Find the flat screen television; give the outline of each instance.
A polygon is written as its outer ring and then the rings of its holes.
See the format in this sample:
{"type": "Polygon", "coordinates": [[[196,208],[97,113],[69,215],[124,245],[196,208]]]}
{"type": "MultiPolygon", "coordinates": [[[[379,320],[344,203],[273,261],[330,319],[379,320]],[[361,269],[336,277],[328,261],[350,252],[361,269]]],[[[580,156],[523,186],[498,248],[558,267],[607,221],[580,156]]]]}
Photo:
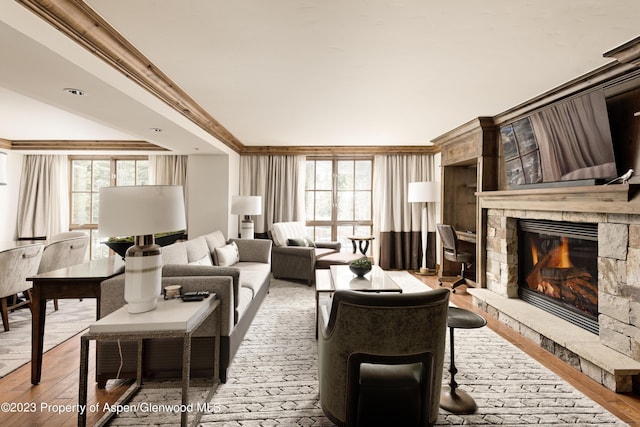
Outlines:
{"type": "Polygon", "coordinates": [[[537,111],[526,117],[500,127],[500,136],[503,148],[507,182],[510,188],[529,186],[542,186],[549,183],[570,182],[594,185],[617,177],[617,172],[606,104],[603,90],[598,89],[537,111]]]}

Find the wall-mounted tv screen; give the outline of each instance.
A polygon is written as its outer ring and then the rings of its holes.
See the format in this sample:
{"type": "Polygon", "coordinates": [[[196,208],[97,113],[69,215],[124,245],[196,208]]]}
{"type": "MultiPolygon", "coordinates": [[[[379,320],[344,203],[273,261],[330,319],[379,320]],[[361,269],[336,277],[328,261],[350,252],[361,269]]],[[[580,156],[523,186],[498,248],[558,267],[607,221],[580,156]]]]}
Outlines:
{"type": "Polygon", "coordinates": [[[586,94],[555,104],[516,121],[500,127],[500,136],[502,144],[506,169],[507,184],[511,187],[566,181],[581,181],[594,184],[600,179],[605,180],[617,177],[617,172],[606,104],[603,90],[595,90],[586,94]]]}

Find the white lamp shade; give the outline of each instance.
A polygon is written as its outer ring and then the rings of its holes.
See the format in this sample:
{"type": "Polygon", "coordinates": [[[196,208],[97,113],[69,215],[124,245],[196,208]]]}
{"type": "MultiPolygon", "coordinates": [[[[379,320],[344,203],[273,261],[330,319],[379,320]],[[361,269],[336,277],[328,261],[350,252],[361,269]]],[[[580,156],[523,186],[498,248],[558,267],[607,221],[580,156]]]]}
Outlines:
{"type": "Polygon", "coordinates": [[[3,152],[0,152],[0,185],[7,185],[7,153],[3,152]]]}
{"type": "Polygon", "coordinates": [[[231,214],[238,215],[262,215],[262,196],[232,196],[231,214]]]}
{"type": "Polygon", "coordinates": [[[100,189],[99,224],[99,233],[101,237],[144,236],[159,233],[186,229],[185,211],[182,186],[133,186],[105,187],[100,189]]]}
{"type": "Polygon", "coordinates": [[[422,182],[415,182],[409,183],[408,192],[408,202],[438,202],[440,197],[439,190],[439,184],[435,181],[426,181],[422,182]]]}

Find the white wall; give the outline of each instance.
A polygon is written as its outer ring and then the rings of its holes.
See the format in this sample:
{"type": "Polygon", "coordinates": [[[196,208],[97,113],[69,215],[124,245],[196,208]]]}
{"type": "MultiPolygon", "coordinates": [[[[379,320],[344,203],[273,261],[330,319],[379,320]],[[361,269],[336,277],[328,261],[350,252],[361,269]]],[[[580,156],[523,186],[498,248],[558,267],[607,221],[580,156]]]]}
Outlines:
{"type": "Polygon", "coordinates": [[[189,237],[192,238],[209,233],[213,231],[220,230],[224,233],[226,238],[237,236],[238,225],[237,217],[229,215],[231,195],[238,194],[239,184],[239,154],[230,155],[190,155],[188,160],[187,195],[187,220],[189,237]]]}
{"type": "Polygon", "coordinates": [[[17,210],[21,172],[23,155],[9,150],[5,151],[7,154],[7,185],[0,186],[0,241],[12,241],[17,239],[17,210]]]}

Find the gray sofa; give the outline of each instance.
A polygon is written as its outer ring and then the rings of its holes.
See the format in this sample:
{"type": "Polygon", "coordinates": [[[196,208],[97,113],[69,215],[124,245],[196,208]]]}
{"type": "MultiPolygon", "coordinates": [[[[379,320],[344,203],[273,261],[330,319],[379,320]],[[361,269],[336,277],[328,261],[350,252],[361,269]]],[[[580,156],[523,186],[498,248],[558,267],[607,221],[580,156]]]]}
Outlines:
{"type": "MultiPolygon", "coordinates": [[[[269,289],[270,279],[272,242],[268,240],[255,240],[233,239],[227,242],[221,232],[217,231],[185,242],[178,242],[162,248],[163,266],[162,286],[181,285],[184,292],[206,290],[216,294],[221,300],[222,314],[220,356],[220,381],[226,382],[228,369],[239,346],[269,289]]],[[[122,364],[117,343],[98,343],[96,357],[96,377],[99,389],[105,387],[107,380],[118,378],[135,378],[137,346],[136,342],[121,342],[122,364]]],[[[144,342],[143,372],[144,378],[157,378],[180,377],[182,366],[182,346],[169,339],[155,339],[144,342]]],[[[209,377],[213,375],[212,367],[213,327],[212,322],[205,322],[195,333],[192,342],[192,377],[209,377]]],[[[124,305],[124,274],[104,281],[101,285],[101,318],[124,305]]]]}

